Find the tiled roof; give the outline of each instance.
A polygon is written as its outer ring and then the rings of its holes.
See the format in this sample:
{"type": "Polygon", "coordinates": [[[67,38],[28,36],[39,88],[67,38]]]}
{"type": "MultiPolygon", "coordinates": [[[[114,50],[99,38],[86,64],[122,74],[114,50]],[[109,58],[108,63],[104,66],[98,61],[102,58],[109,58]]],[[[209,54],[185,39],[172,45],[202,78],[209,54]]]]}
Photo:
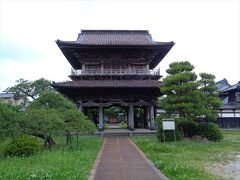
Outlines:
{"type": "Polygon", "coordinates": [[[218,92],[219,92],[231,86],[228,82],[226,78],[223,79],[215,83],[217,87],[218,92]]]}
{"type": "Polygon", "coordinates": [[[232,91],[238,91],[236,90],[240,91],[240,80],[238,83],[225,89],[220,92],[222,93],[226,93],[232,91]]]}
{"type": "Polygon", "coordinates": [[[0,93],[0,98],[13,98],[14,96],[14,94],[12,93],[0,93]]]}
{"type": "Polygon", "coordinates": [[[57,83],[53,83],[52,86],[55,88],[160,88],[161,84],[161,82],[160,81],[152,80],[79,80],[77,81],[70,81],[57,83]]]}
{"type": "Polygon", "coordinates": [[[88,45],[105,46],[109,46],[116,45],[120,46],[124,45],[131,46],[159,46],[174,45],[174,42],[154,42],[151,36],[147,30],[82,30],[78,35],[78,37],[76,41],[63,41],[57,40],[58,45],[59,44],[63,44],[82,45],[88,45]]]}
{"type": "Polygon", "coordinates": [[[223,110],[226,109],[240,109],[240,102],[232,102],[230,103],[224,104],[224,105],[219,108],[223,110]]]}

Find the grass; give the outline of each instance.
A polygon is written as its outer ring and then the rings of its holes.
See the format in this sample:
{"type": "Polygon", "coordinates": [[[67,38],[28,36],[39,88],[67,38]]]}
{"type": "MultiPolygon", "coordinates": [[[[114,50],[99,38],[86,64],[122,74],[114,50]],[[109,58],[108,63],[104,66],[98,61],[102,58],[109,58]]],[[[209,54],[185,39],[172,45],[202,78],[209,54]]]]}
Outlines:
{"type": "MultiPolygon", "coordinates": [[[[17,179],[21,180],[30,179],[50,179],[54,180],[69,179],[79,179],[83,180],[88,178],[89,173],[95,160],[99,150],[102,142],[102,138],[84,137],[79,137],[79,146],[71,149],[66,147],[61,146],[57,148],[53,148],[50,152],[49,150],[42,151],[35,155],[30,157],[26,157],[20,158],[16,157],[2,158],[0,160],[0,179],[17,179]]],[[[56,138],[56,141],[64,142],[64,138],[56,138]]],[[[0,145],[1,148],[4,145],[0,144],[0,145]]]]}
{"type": "Polygon", "coordinates": [[[213,163],[226,162],[232,160],[233,156],[230,155],[239,153],[240,149],[240,130],[236,130],[234,131],[223,131],[224,139],[220,142],[213,142],[206,144],[196,142],[192,142],[186,141],[178,142],[158,143],[157,139],[152,137],[134,137],[133,140],[154,164],[158,168],[167,176],[172,180],[193,179],[199,180],[206,179],[210,180],[213,179],[221,179],[213,175],[208,169],[213,163]]]}

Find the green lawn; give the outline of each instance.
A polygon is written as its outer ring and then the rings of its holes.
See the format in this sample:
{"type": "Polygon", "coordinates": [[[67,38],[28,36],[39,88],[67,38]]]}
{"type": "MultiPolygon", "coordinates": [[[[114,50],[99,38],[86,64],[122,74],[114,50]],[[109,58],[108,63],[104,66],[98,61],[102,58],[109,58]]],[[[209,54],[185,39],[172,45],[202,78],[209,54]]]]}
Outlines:
{"type": "MultiPolygon", "coordinates": [[[[18,157],[8,158],[0,158],[0,179],[23,179],[21,180],[30,179],[51,179],[55,180],[68,179],[80,179],[82,180],[87,179],[90,171],[98,153],[102,142],[102,139],[98,137],[97,138],[89,137],[80,137],[79,140],[79,148],[75,147],[71,149],[64,147],[53,148],[51,151],[47,150],[39,152],[38,154],[31,157],[17,158],[18,157]]],[[[59,138],[56,140],[63,139],[64,138],[59,138]]]]}
{"type": "Polygon", "coordinates": [[[239,154],[240,150],[240,130],[235,130],[233,131],[223,131],[224,139],[220,142],[210,143],[206,144],[194,142],[187,142],[187,141],[167,143],[158,143],[156,137],[134,137],[133,140],[154,164],[158,168],[167,176],[172,180],[199,179],[210,179],[218,179],[221,177],[217,177],[211,174],[207,167],[209,167],[213,164],[227,162],[233,160],[233,154],[239,154]]]}

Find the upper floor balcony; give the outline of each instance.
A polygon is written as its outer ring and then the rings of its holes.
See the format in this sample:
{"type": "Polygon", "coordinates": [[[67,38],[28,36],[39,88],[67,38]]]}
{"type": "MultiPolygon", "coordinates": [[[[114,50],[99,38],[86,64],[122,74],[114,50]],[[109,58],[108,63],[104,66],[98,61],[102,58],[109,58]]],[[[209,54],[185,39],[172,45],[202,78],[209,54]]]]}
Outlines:
{"type": "Polygon", "coordinates": [[[149,70],[147,69],[122,69],[118,68],[120,69],[90,69],[80,70],[72,71],[71,75],[75,75],[79,76],[84,75],[153,75],[160,76],[160,69],[149,70]]]}

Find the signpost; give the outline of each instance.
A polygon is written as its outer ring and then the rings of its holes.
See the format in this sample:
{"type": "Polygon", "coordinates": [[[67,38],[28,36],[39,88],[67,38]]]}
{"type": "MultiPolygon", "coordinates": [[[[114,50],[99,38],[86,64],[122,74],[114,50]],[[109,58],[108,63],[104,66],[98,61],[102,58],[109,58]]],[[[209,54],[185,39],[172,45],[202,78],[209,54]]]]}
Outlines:
{"type": "Polygon", "coordinates": [[[174,132],[174,138],[176,143],[176,139],[175,126],[175,122],[173,118],[169,118],[167,119],[162,119],[163,131],[163,135],[164,141],[165,143],[165,135],[164,131],[167,130],[173,130],[174,132]]]}

